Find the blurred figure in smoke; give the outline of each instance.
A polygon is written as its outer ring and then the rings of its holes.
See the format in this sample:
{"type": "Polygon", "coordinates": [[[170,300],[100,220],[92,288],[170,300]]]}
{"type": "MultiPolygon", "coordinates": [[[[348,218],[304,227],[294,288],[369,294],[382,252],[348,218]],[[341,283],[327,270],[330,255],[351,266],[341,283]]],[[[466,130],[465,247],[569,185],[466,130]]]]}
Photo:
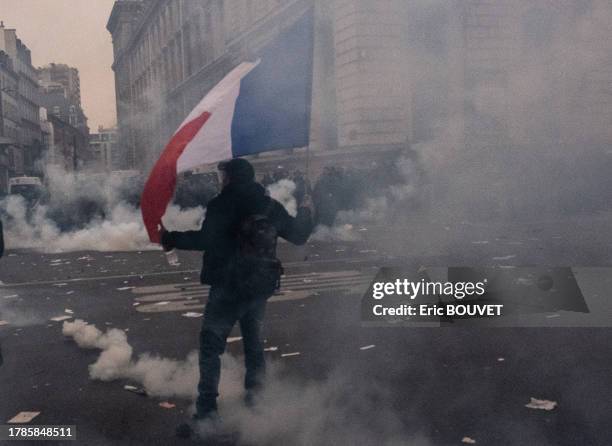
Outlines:
{"type": "MultiPolygon", "coordinates": [[[[215,419],[220,375],[220,356],[225,350],[227,338],[236,322],[239,322],[243,340],[246,370],[245,383],[247,404],[251,404],[256,393],[262,386],[265,370],[265,363],[261,333],[263,319],[267,300],[279,286],[282,267],[276,256],[276,241],[277,235],[297,245],[305,244],[312,231],[312,202],[306,197],[295,218],[291,217],[280,203],[267,196],[264,188],[255,181],[254,169],[248,161],[238,158],[219,165],[222,179],[222,192],[208,204],[205,220],[200,231],[176,232],[162,232],[162,244],[166,250],[177,249],[205,251],[201,276],[202,283],[211,285],[200,337],[200,379],[194,420],[215,419]]],[[[178,436],[189,437],[193,431],[189,425],[181,425],[177,431],[178,436]]]]}
{"type": "Polygon", "coordinates": [[[301,171],[296,169],[293,176],[293,181],[296,186],[295,193],[294,193],[297,204],[300,205],[307,193],[306,181],[301,171]]]}
{"type": "Polygon", "coordinates": [[[339,185],[338,176],[334,168],[330,167],[326,167],[314,188],[313,195],[313,199],[316,205],[317,211],[317,224],[332,226],[338,211],[338,197],[339,185]]]}

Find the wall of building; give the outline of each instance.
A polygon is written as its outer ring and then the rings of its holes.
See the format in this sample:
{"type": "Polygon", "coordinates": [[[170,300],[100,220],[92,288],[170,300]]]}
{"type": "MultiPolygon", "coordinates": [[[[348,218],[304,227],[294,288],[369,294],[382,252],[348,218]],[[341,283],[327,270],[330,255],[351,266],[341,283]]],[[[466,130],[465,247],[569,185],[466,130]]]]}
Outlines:
{"type": "MultiPolygon", "coordinates": [[[[458,163],[495,167],[521,147],[547,144],[578,145],[585,143],[604,145],[612,143],[612,96],[609,92],[612,67],[607,51],[612,35],[586,34],[574,45],[585,48],[593,68],[578,81],[563,71],[564,52],[553,50],[540,57],[537,43],[575,24],[578,3],[567,0],[451,0],[443,2],[424,2],[420,0],[273,0],[217,0],[197,1],[181,0],[117,1],[108,25],[114,41],[120,144],[125,147],[125,166],[148,170],[177,126],[197,102],[233,67],[248,57],[306,9],[315,4],[316,24],[311,148],[314,155],[330,150],[380,151],[380,153],[441,140],[458,154],[458,163]],[[533,65],[545,70],[537,114],[528,100],[516,96],[522,69],[528,74],[533,65]]],[[[597,17],[581,17],[585,27],[596,26],[597,17]]]]}
{"type": "Polygon", "coordinates": [[[92,158],[90,167],[97,171],[106,172],[121,169],[117,140],[117,129],[115,128],[108,129],[100,127],[97,132],[90,135],[89,145],[92,158]]]}

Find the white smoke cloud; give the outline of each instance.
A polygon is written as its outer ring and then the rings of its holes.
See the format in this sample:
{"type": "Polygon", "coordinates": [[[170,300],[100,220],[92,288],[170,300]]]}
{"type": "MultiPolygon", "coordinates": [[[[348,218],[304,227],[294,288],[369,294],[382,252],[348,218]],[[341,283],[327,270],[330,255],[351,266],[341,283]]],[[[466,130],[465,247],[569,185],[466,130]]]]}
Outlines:
{"type": "MultiPolygon", "coordinates": [[[[76,175],[61,170],[56,166],[50,165],[47,169],[47,186],[49,198],[46,203],[30,207],[21,196],[11,194],[0,202],[0,207],[8,216],[4,221],[5,239],[8,248],[25,248],[54,253],[91,250],[96,251],[134,251],[159,249],[159,247],[150,243],[142,219],[139,209],[123,200],[122,190],[125,186],[122,180],[116,177],[96,174],[82,174],[76,175]],[[62,228],[67,221],[80,224],[76,227],[62,228]]],[[[186,230],[199,228],[205,212],[201,207],[183,210],[175,205],[170,205],[163,220],[167,228],[177,230],[186,230]]]]}
{"type": "Polygon", "coordinates": [[[129,379],[141,385],[150,396],[167,397],[173,396],[191,399],[195,396],[198,379],[198,358],[196,352],[192,352],[185,361],[167,359],[148,354],[141,355],[137,358],[133,358],[133,348],[129,345],[125,331],[117,329],[110,329],[103,333],[93,325],[82,320],[78,319],[73,322],[64,322],[62,332],[66,336],[71,337],[82,348],[103,350],[95,362],[89,366],[90,377],[95,380],[108,381],[120,379],[129,379]]]}
{"type": "Polygon", "coordinates": [[[335,224],[334,226],[330,227],[323,225],[318,225],[311,236],[309,240],[326,242],[333,241],[341,241],[348,242],[361,240],[359,236],[355,230],[353,225],[346,223],[348,224],[335,224]]]}
{"type": "Polygon", "coordinates": [[[19,304],[22,299],[19,296],[18,291],[5,286],[0,281],[0,320],[7,322],[11,325],[17,327],[21,327],[35,325],[42,323],[44,319],[32,309],[26,308],[21,308],[19,304]]]}
{"type": "Polygon", "coordinates": [[[297,203],[294,194],[297,185],[292,181],[288,179],[282,179],[276,183],[270,185],[267,189],[269,193],[270,197],[280,202],[291,216],[297,216],[297,203]]]}
{"type": "MultiPolygon", "coordinates": [[[[267,383],[254,410],[246,408],[242,402],[243,388],[243,366],[236,358],[226,354],[222,356],[222,369],[220,387],[220,410],[223,423],[221,428],[238,434],[253,445],[280,444],[291,444],[302,446],[317,444],[342,444],[365,445],[377,444],[393,446],[406,444],[406,435],[401,421],[394,412],[385,390],[371,386],[367,389],[356,389],[352,386],[350,373],[338,370],[323,381],[300,382],[283,374],[279,363],[269,364],[267,383]]],[[[95,363],[89,366],[90,377],[95,380],[110,381],[120,379],[130,380],[144,388],[149,396],[160,397],[176,397],[194,400],[197,395],[197,385],[199,377],[198,356],[196,352],[190,353],[185,361],[164,358],[149,354],[144,354],[135,359],[124,330],[110,329],[104,333],[81,319],[73,322],[64,322],[62,333],[71,338],[82,348],[94,348],[103,350],[95,363]]],[[[422,446],[428,444],[423,438],[410,438],[410,444],[422,446]]],[[[202,425],[202,429],[205,434],[209,426],[202,425]]]]}

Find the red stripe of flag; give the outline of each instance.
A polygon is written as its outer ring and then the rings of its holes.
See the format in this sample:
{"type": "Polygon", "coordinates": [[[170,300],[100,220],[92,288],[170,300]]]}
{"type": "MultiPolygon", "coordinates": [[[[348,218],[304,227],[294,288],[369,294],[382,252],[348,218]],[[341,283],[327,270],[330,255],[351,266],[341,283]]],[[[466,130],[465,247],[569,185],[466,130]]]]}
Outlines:
{"type": "Polygon", "coordinates": [[[160,244],[161,238],[160,234],[161,220],[174,194],[177,177],[177,162],[185,148],[196,135],[211,116],[210,112],[205,112],[182,127],[170,140],[152,170],[145,185],[140,203],[143,220],[151,242],[160,244]]]}

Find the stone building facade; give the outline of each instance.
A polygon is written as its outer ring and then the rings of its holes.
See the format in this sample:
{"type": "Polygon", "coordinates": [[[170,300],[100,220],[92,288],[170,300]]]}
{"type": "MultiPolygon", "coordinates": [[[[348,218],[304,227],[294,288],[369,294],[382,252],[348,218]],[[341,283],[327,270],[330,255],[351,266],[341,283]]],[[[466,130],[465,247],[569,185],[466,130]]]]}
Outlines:
{"type": "Polygon", "coordinates": [[[370,150],[405,145],[409,126],[408,110],[401,96],[405,91],[401,69],[375,77],[376,88],[363,97],[378,64],[389,62],[394,55],[393,51],[381,54],[380,48],[399,46],[402,17],[395,13],[402,8],[402,1],[383,1],[373,11],[368,2],[354,1],[325,2],[310,0],[270,0],[266,1],[234,0],[193,1],[189,0],[117,0],[107,26],[113,36],[115,59],[114,63],[120,142],[126,149],[125,162],[129,168],[144,161],[139,167],[147,170],[172,133],[195,104],[231,69],[269,41],[282,29],[289,26],[309,8],[315,8],[315,63],[311,146],[314,151],[366,147],[370,150]],[[393,24],[381,33],[380,21],[392,19],[393,24]]]}
{"type": "Polygon", "coordinates": [[[32,64],[30,49],[17,37],[16,30],[5,28],[4,23],[0,23],[0,79],[2,83],[0,90],[0,112],[2,116],[0,128],[0,191],[6,192],[8,177],[33,173],[35,164],[44,150],[39,117],[40,100],[36,72],[32,64]]]}
{"type": "Polygon", "coordinates": [[[58,64],[53,63],[37,69],[37,74],[41,92],[40,99],[42,104],[49,112],[82,131],[87,136],[89,132],[87,118],[82,108],[81,100],[80,79],[79,73],[77,69],[64,64],[58,64]]]}
{"type": "MultiPolygon", "coordinates": [[[[177,126],[193,107],[227,72],[262,46],[307,9],[315,8],[315,37],[311,135],[312,161],[366,164],[383,154],[440,140],[458,156],[458,165],[491,166],[493,172],[518,150],[545,145],[611,144],[612,140],[612,97],[609,93],[612,64],[609,59],[610,37],[605,31],[580,34],[569,43],[574,46],[572,54],[588,54],[588,60],[571,59],[575,65],[593,64],[589,70],[568,69],[563,46],[554,42],[564,29],[597,29],[597,18],[584,13],[585,5],[597,2],[561,0],[451,0],[443,2],[424,2],[420,0],[205,0],[117,0],[107,26],[113,37],[119,135],[125,166],[148,170],[177,126]],[[528,82],[536,83],[534,92],[529,92],[528,82]]],[[[284,162],[304,163],[306,156],[298,147],[284,162]]],[[[282,154],[262,155],[256,162],[281,163],[282,154]]]]}
{"type": "Polygon", "coordinates": [[[100,126],[97,132],[90,134],[89,144],[92,157],[92,166],[96,171],[107,172],[120,169],[119,157],[117,141],[117,128],[105,128],[100,126]]]}

